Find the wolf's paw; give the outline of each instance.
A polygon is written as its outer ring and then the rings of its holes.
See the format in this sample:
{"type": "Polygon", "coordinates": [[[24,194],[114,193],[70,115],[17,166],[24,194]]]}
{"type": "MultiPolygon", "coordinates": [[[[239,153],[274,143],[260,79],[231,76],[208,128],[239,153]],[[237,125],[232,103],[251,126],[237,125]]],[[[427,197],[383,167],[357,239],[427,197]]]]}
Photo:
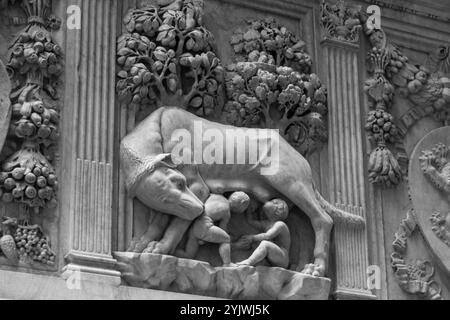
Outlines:
{"type": "Polygon", "coordinates": [[[307,264],[301,273],[303,274],[310,275],[314,277],[323,277],[325,273],[325,267],[321,264],[307,264]]]}
{"type": "Polygon", "coordinates": [[[132,240],[127,250],[127,252],[142,253],[147,247],[150,241],[143,238],[139,238],[139,239],[136,238],[132,240]]]}
{"type": "Polygon", "coordinates": [[[170,251],[170,247],[168,247],[164,242],[152,241],[154,242],[150,242],[144,251],[144,253],[161,254],[168,254],[170,251]]]}

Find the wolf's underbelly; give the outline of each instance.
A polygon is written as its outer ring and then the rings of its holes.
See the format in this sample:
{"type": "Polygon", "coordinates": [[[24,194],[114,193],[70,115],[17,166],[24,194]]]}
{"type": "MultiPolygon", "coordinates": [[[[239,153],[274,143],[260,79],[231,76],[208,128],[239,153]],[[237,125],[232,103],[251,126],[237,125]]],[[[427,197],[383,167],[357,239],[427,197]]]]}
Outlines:
{"type": "Polygon", "coordinates": [[[246,166],[241,166],[237,165],[233,166],[225,166],[225,167],[217,165],[214,166],[200,165],[199,170],[200,174],[211,193],[222,194],[229,192],[241,191],[252,195],[259,201],[264,203],[280,196],[277,190],[267,183],[265,179],[256,171],[251,170],[246,166]]]}

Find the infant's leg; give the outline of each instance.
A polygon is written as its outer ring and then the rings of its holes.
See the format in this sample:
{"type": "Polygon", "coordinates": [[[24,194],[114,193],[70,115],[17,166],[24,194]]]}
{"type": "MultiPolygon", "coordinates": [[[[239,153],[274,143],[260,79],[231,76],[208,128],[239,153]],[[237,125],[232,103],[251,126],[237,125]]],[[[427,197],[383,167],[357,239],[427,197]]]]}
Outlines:
{"type": "Polygon", "coordinates": [[[201,240],[211,243],[216,243],[220,244],[219,253],[222,259],[224,266],[231,266],[231,253],[230,236],[222,229],[214,225],[209,227],[204,235],[201,240]]]}
{"type": "Polygon", "coordinates": [[[261,261],[266,258],[271,262],[271,264],[278,267],[287,268],[289,263],[289,258],[286,251],[281,248],[275,244],[269,241],[262,241],[258,247],[248,259],[237,264],[240,265],[245,265],[254,266],[261,261]]]}
{"type": "Polygon", "coordinates": [[[213,243],[219,243],[217,244],[224,243],[230,243],[230,237],[227,232],[226,232],[222,229],[216,226],[212,225],[213,226],[209,226],[209,227],[204,234],[200,239],[206,242],[213,243]]]}
{"type": "Polygon", "coordinates": [[[223,262],[224,267],[232,266],[231,265],[231,247],[230,243],[222,243],[219,247],[219,253],[223,262]]]}

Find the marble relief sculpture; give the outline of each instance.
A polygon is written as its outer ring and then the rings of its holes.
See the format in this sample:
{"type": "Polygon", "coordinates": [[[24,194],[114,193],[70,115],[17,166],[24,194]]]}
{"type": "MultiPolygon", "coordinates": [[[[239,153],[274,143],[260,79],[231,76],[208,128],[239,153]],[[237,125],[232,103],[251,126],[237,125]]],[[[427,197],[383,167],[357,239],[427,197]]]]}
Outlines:
{"type": "MultiPolygon", "coordinates": [[[[171,139],[171,134],[178,129],[192,130],[192,124],[196,121],[201,121],[206,128],[212,128],[224,132],[231,127],[204,120],[178,108],[160,108],[139,124],[135,130],[122,140],[121,149],[121,157],[130,195],[135,196],[148,207],[178,217],[178,222],[172,222],[161,241],[151,244],[153,253],[167,254],[175,251],[181,239],[193,220],[197,219],[210,221],[200,221],[200,226],[208,231],[204,224],[210,224],[209,232],[214,228],[211,217],[203,216],[205,205],[200,198],[213,194],[241,191],[251,195],[259,202],[265,204],[281,196],[292,204],[302,209],[310,218],[316,233],[315,260],[312,264],[306,266],[303,271],[314,276],[325,276],[328,261],[329,239],[332,226],[332,217],[338,218],[348,223],[363,224],[362,218],[342,211],[333,207],[323,199],[313,185],[310,167],[306,160],[286,142],[280,138],[279,171],[274,175],[262,176],[259,172],[263,164],[232,165],[225,167],[219,164],[213,165],[199,164],[195,165],[172,161],[176,154],[172,154],[177,142],[171,139]],[[191,190],[183,172],[192,170],[193,165],[198,173],[198,179],[203,181],[203,188],[197,191],[197,195],[191,190]]],[[[227,241],[225,233],[221,231],[223,240],[227,241]]],[[[194,222],[193,228],[199,228],[198,223],[194,222]]]]}
{"type": "Polygon", "coordinates": [[[250,0],[0,0],[0,284],[0,299],[143,299],[320,300],[373,300],[377,299],[442,300],[450,298],[450,44],[450,2],[446,0],[411,0],[408,5],[386,0],[250,0]]]}
{"type": "MultiPolygon", "coordinates": [[[[264,273],[258,266],[265,265],[300,271],[304,274],[315,277],[326,277],[329,259],[330,236],[334,218],[350,227],[362,227],[366,221],[361,217],[335,208],[322,197],[314,185],[310,166],[303,156],[315,152],[326,139],[327,92],[317,75],[312,72],[312,61],[305,49],[305,43],[274,19],[251,20],[234,32],[230,42],[235,55],[233,63],[224,68],[216,55],[213,36],[202,24],[202,1],[160,1],[156,4],[131,10],[123,20],[128,32],[119,38],[117,55],[119,68],[117,87],[120,101],[129,109],[127,135],[122,139],[120,161],[129,197],[137,199],[150,209],[150,221],[147,231],[133,239],[128,249],[130,254],[116,253],[123,278],[136,285],[156,288],[147,279],[154,279],[145,272],[149,264],[143,266],[137,259],[164,259],[155,255],[169,255],[186,259],[195,259],[202,245],[215,244],[212,250],[219,253],[221,264],[245,278],[249,267],[264,273]],[[227,144],[215,144],[211,153],[216,162],[206,164],[194,154],[197,146],[189,141],[183,154],[179,154],[178,140],[173,138],[173,133],[182,130],[195,139],[198,123],[206,131],[211,130],[228,139],[227,131],[240,129],[240,139],[245,142],[244,154],[252,155],[251,142],[261,145],[270,141],[262,157],[251,163],[248,157],[243,163],[227,162],[227,144]],[[291,227],[286,219],[296,207],[308,216],[315,234],[313,258],[306,266],[291,267],[291,227]],[[233,217],[245,220],[254,231],[236,235],[228,224],[233,217]],[[276,154],[277,172],[267,175],[263,173],[276,154]],[[235,249],[246,253],[236,260],[232,259],[235,249]]],[[[290,280],[271,294],[271,298],[298,295],[301,286],[289,287],[298,277],[290,271],[285,274],[290,280]]],[[[184,276],[179,273],[174,276],[177,290],[190,287],[189,292],[195,292],[195,279],[189,286],[178,283],[184,276]]],[[[205,140],[199,143],[205,149],[211,148],[205,140]]],[[[260,297],[246,292],[242,297],[260,297]]],[[[210,291],[198,288],[203,295],[210,291]]],[[[237,297],[229,293],[222,297],[237,297]]],[[[239,146],[232,145],[236,154],[239,146]]],[[[186,263],[178,262],[179,268],[186,263]]]]}

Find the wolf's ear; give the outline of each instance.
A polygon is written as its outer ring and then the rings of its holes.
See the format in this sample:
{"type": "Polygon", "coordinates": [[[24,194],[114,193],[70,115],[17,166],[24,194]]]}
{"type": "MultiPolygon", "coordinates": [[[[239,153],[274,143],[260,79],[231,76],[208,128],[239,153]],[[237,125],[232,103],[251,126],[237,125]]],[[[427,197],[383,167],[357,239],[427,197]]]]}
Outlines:
{"type": "Polygon", "coordinates": [[[183,163],[180,158],[177,157],[172,154],[162,154],[157,157],[156,161],[155,161],[157,166],[163,166],[175,169],[182,166],[184,164],[183,163]]]}

